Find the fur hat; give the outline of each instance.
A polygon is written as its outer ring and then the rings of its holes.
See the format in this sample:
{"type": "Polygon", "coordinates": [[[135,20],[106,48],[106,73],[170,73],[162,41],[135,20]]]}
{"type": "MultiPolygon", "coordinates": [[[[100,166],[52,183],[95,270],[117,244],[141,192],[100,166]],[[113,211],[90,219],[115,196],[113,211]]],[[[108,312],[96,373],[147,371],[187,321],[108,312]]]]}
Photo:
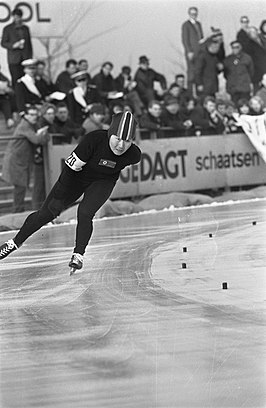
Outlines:
{"type": "Polygon", "coordinates": [[[125,112],[121,112],[116,114],[112,116],[112,121],[108,130],[108,135],[110,138],[112,134],[117,136],[121,139],[127,141],[131,141],[135,139],[136,128],[137,126],[137,122],[134,116],[131,112],[127,111],[125,112]]]}

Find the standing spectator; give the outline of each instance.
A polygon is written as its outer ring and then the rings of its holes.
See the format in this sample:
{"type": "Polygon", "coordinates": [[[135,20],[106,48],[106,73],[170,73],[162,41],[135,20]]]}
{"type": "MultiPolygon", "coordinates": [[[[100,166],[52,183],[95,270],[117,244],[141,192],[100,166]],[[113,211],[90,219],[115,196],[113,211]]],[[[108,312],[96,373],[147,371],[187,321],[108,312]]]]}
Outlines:
{"type": "Polygon", "coordinates": [[[262,77],[260,84],[261,84],[261,85],[255,96],[259,96],[262,100],[264,104],[265,108],[266,106],[266,72],[262,77]]]}
{"type": "Polygon", "coordinates": [[[254,72],[254,68],[252,60],[250,56],[242,51],[242,47],[239,41],[233,41],[229,44],[231,45],[232,53],[225,58],[224,65],[224,76],[226,80],[226,90],[230,95],[233,102],[237,104],[238,100],[242,98],[249,99],[253,89],[252,80],[254,72]]]}
{"type": "Polygon", "coordinates": [[[77,61],[74,59],[69,59],[68,61],[67,59],[65,66],[65,70],[60,73],[57,78],[55,83],[57,90],[66,94],[72,89],[73,89],[75,85],[74,81],[71,77],[76,71],[77,73],[77,61]]]}
{"type": "Polygon", "coordinates": [[[215,96],[215,94],[218,90],[218,75],[221,70],[221,67],[217,55],[220,46],[219,42],[213,41],[215,40],[210,40],[207,45],[207,49],[203,48],[199,51],[195,65],[195,80],[197,87],[197,93],[200,99],[204,99],[205,96],[215,96]]]}
{"type": "Polygon", "coordinates": [[[254,73],[252,81],[253,83],[254,89],[254,93],[256,93],[259,88],[259,84],[263,74],[265,73],[266,65],[266,48],[263,47],[263,44],[261,38],[260,38],[258,29],[255,27],[250,27],[249,29],[250,43],[250,48],[249,53],[253,61],[254,67],[254,73]]]}
{"type": "Polygon", "coordinates": [[[236,37],[237,41],[241,44],[243,52],[249,54],[250,46],[249,47],[250,42],[249,31],[249,18],[246,16],[241,16],[240,20],[240,24],[241,28],[240,29],[237,33],[236,37]]]}
{"type": "Polygon", "coordinates": [[[105,114],[105,108],[102,104],[98,103],[94,103],[96,104],[93,104],[89,112],[89,115],[82,125],[85,131],[85,135],[95,130],[102,129],[106,129],[110,126],[108,126],[104,124],[105,114]]]}
{"type": "Polygon", "coordinates": [[[121,70],[121,72],[115,80],[116,84],[116,88],[118,92],[123,92],[124,96],[124,99],[125,103],[129,103],[132,107],[136,116],[138,117],[142,114],[144,107],[144,105],[139,96],[139,95],[136,90],[137,82],[132,80],[131,72],[131,68],[128,66],[123,66],[121,70]]]}
{"type": "Polygon", "coordinates": [[[109,106],[110,100],[111,100],[116,97],[116,93],[117,94],[115,81],[111,73],[113,69],[113,65],[111,62],[107,61],[102,64],[101,68],[99,73],[95,75],[92,79],[92,83],[96,85],[96,88],[99,94],[101,99],[101,103],[107,106],[109,106]]]}
{"type": "Polygon", "coordinates": [[[200,47],[199,42],[203,37],[203,32],[201,24],[197,19],[198,17],[198,7],[189,7],[188,11],[189,19],[183,23],[182,28],[182,41],[184,48],[185,52],[185,56],[187,64],[187,87],[192,96],[194,91],[195,77],[195,63],[196,57],[200,47]]]}
{"type": "Polygon", "coordinates": [[[14,121],[12,117],[12,108],[14,108],[14,92],[10,85],[8,78],[1,72],[1,65],[0,67],[0,109],[3,113],[6,123],[7,128],[10,128],[14,126],[14,121]]]}
{"type": "Polygon", "coordinates": [[[146,128],[149,132],[145,133],[141,131],[141,139],[148,139],[151,137],[150,132],[156,132],[156,136],[157,138],[164,137],[164,133],[162,129],[161,128],[166,126],[166,125],[162,119],[162,110],[161,103],[158,101],[154,100],[150,102],[149,101],[148,110],[146,113],[143,113],[139,120],[139,124],[141,128],[146,128]]]}
{"type": "Polygon", "coordinates": [[[48,140],[47,128],[37,130],[38,109],[34,106],[26,107],[24,115],[14,132],[14,136],[16,139],[9,142],[4,156],[2,178],[8,183],[14,186],[14,212],[21,212],[25,210],[24,204],[26,191],[29,184],[33,161],[34,155],[34,145],[42,144],[46,144],[48,140]]]}
{"type": "Polygon", "coordinates": [[[80,138],[84,133],[84,129],[73,121],[71,119],[69,116],[69,111],[67,105],[63,102],[59,102],[56,106],[54,125],[56,133],[59,133],[65,136],[62,140],[62,142],[69,143],[75,142],[80,139],[80,138]]]}
{"type": "Polygon", "coordinates": [[[2,47],[7,49],[7,56],[9,69],[11,76],[13,89],[15,86],[16,82],[23,74],[23,66],[21,65],[22,61],[32,58],[32,47],[30,31],[28,27],[24,24],[22,19],[23,13],[20,8],[15,8],[12,12],[13,19],[12,23],[4,27],[2,35],[1,43],[2,47]]]}
{"type": "Polygon", "coordinates": [[[145,56],[139,56],[139,67],[136,72],[134,78],[137,84],[136,89],[140,98],[147,109],[149,102],[153,100],[157,97],[161,97],[166,89],[167,88],[166,84],[166,80],[164,76],[160,73],[156,72],[156,71],[149,67],[149,59],[145,56]],[[155,93],[154,86],[155,81],[156,82],[160,83],[161,89],[160,95],[155,93]]]}
{"type": "Polygon", "coordinates": [[[75,87],[68,93],[67,98],[67,102],[69,109],[70,116],[73,121],[81,126],[85,119],[87,114],[89,111],[93,103],[99,102],[100,98],[97,91],[95,87],[89,87],[87,80],[87,75],[86,71],[79,71],[71,76],[75,83],[75,87]]]}
{"type": "Polygon", "coordinates": [[[41,105],[43,102],[43,98],[35,83],[36,66],[37,60],[33,59],[29,59],[22,62],[22,66],[24,67],[24,71],[25,75],[20,78],[17,82],[15,88],[16,101],[18,112],[22,115],[25,110],[26,104],[33,105],[41,105]]]}
{"type": "MultiPolygon", "coordinates": [[[[46,196],[45,185],[45,173],[44,169],[43,148],[42,144],[34,146],[33,174],[33,180],[32,203],[32,208],[35,210],[39,209],[44,201],[46,196]]],[[[40,116],[37,123],[39,129],[40,128],[47,129],[48,134],[56,133],[56,130],[54,126],[55,112],[55,105],[48,103],[44,103],[40,110],[40,116]]]]}

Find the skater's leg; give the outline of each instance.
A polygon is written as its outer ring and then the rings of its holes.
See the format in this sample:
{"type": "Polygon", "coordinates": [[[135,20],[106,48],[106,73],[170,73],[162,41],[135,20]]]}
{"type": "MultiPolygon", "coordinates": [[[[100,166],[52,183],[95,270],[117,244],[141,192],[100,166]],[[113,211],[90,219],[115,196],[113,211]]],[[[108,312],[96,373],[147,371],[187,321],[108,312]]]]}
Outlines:
{"type": "Polygon", "coordinates": [[[74,188],[67,191],[67,192],[63,190],[61,183],[57,182],[54,186],[41,208],[37,211],[33,213],[28,216],[20,230],[14,239],[15,244],[19,247],[30,236],[44,225],[56,218],[62,211],[68,205],[74,202],[81,196],[82,192],[80,188],[74,188]]]}
{"type": "Polygon", "coordinates": [[[102,206],[107,200],[110,196],[115,185],[113,181],[102,180],[93,182],[90,186],[86,188],[82,202],[79,204],[77,217],[78,221],[76,232],[76,242],[74,252],[83,255],[90,239],[92,234],[93,228],[93,224],[92,220],[95,214],[102,206]]]}

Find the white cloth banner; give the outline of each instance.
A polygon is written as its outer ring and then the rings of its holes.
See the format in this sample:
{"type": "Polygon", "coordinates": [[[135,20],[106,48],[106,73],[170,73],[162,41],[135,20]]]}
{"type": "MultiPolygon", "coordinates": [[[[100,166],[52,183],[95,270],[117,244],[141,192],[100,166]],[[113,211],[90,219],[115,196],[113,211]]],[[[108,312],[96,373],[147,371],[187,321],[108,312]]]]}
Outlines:
{"type": "Polygon", "coordinates": [[[239,123],[248,137],[250,141],[266,164],[266,112],[263,114],[254,116],[248,115],[240,115],[237,119],[239,123]]]}

